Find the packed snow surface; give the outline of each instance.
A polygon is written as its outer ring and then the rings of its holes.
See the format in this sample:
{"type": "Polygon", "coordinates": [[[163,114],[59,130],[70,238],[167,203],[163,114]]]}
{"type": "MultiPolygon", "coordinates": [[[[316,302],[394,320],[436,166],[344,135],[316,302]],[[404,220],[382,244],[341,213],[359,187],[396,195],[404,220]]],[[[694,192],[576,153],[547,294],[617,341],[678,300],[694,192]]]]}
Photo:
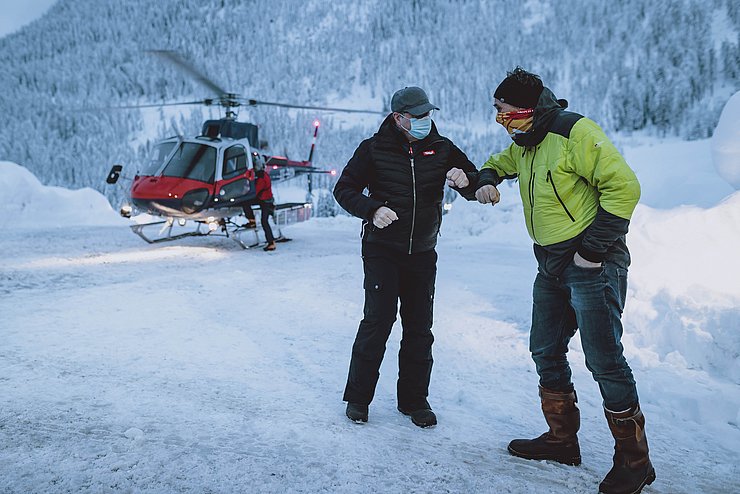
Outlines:
{"type": "MultiPolygon", "coordinates": [[[[18,165],[0,164],[0,193],[13,198],[13,206],[0,209],[5,233],[0,242],[0,315],[0,492],[424,492],[593,493],[611,464],[612,442],[601,409],[601,399],[576,338],[569,354],[582,413],[581,442],[583,465],[576,467],[518,459],[505,452],[511,438],[534,437],[545,430],[537,395],[537,377],[527,349],[532,281],[536,271],[516,186],[501,185],[502,203],[493,207],[456,200],[441,229],[435,313],[435,362],[429,398],[439,418],[439,426],[422,431],[395,410],[395,392],[400,326],[394,327],[367,425],[349,423],[340,397],[363,301],[358,219],[345,217],[319,218],[283,229],[294,241],[280,244],[276,253],[242,249],[228,238],[194,238],[166,245],[148,245],[132,234],[98,193],[44,187],[18,165]]],[[[740,242],[740,195],[717,186],[695,201],[675,198],[671,188],[643,187],[643,200],[634,215],[628,240],[633,256],[625,315],[625,352],[637,378],[657,480],[644,493],[731,493],[740,487],[740,268],[735,251],[740,242]]],[[[662,174],[670,181],[689,165],[679,160],[670,168],[654,160],[676,146],[669,143],[624,149],[644,185],[662,174]]],[[[684,143],[686,155],[702,157],[695,169],[715,185],[707,142],[684,143]]]]}

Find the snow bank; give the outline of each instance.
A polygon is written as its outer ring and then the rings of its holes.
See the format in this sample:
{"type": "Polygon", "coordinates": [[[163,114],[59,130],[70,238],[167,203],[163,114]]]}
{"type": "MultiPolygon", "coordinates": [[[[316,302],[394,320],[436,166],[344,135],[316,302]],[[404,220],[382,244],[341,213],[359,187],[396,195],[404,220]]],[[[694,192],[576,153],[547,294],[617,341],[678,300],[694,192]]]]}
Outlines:
{"type": "Polygon", "coordinates": [[[89,188],[74,190],[51,186],[45,186],[30,172],[25,168],[12,162],[0,161],[0,195],[3,199],[0,211],[0,228],[48,228],[78,225],[110,225],[125,224],[124,220],[113,210],[105,197],[96,191],[89,188]]]}
{"type": "Polygon", "coordinates": [[[740,90],[730,98],[723,110],[712,138],[712,155],[717,173],[736,189],[740,190],[740,90]]]}
{"type": "Polygon", "coordinates": [[[700,369],[740,384],[740,264],[737,260],[737,247],[740,243],[740,192],[736,192],[714,208],[685,207],[664,211],[638,205],[631,224],[628,242],[633,258],[633,264],[630,270],[630,294],[625,313],[625,322],[633,342],[638,347],[649,348],[662,358],[690,369],[700,369]]]}
{"type": "Polygon", "coordinates": [[[713,164],[711,151],[712,143],[710,139],[691,141],[683,141],[676,139],[657,140],[653,138],[646,138],[645,142],[633,142],[623,144],[624,156],[627,162],[635,172],[641,184],[642,193],[640,204],[663,209],[686,205],[709,207],[716,205],[735,190],[726,180],[719,176],[713,164]]]}

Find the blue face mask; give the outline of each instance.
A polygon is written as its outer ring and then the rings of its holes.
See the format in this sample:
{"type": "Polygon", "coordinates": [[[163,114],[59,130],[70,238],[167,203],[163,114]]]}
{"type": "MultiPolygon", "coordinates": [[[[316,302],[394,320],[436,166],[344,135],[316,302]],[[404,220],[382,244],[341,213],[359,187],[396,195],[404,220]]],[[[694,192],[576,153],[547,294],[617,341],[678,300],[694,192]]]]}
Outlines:
{"type": "Polygon", "coordinates": [[[425,138],[430,132],[432,127],[432,121],[431,116],[427,116],[420,118],[408,118],[402,115],[402,117],[408,119],[411,125],[411,129],[407,131],[411,136],[415,138],[420,140],[425,138]]]}

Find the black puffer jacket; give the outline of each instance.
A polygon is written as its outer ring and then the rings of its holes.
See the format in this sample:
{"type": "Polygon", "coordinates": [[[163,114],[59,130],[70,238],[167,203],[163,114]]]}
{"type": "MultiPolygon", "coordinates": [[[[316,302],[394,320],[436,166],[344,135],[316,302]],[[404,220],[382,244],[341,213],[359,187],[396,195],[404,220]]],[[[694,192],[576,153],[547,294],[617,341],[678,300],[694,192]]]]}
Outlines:
{"type": "Polygon", "coordinates": [[[466,172],[471,184],[463,189],[455,189],[468,200],[472,200],[477,186],[477,170],[465,154],[448,139],[439,135],[434,124],[430,133],[425,139],[410,143],[396,125],[390,114],[374,136],[362,142],[344,169],[334,189],[334,195],[339,204],[351,214],[363,219],[362,237],[364,242],[382,244],[409,254],[428,251],[435,248],[441,222],[444,187],[447,172],[456,166],[466,172]],[[384,204],[397,214],[399,219],[383,229],[376,228],[371,221],[376,210],[384,204]],[[362,194],[367,187],[370,196],[362,194]]]}

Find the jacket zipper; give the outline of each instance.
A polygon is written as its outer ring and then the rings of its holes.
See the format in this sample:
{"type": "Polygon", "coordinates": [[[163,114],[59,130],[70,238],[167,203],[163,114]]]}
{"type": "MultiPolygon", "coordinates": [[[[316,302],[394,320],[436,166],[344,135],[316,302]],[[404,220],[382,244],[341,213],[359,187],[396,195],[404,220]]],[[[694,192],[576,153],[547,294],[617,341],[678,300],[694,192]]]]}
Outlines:
{"type": "MultiPolygon", "coordinates": [[[[537,147],[534,148],[533,156],[530,167],[531,167],[531,173],[529,185],[530,205],[530,222],[532,230],[532,237],[537,244],[535,232],[534,215],[534,210],[535,194],[534,192],[535,180],[534,163],[536,155],[537,147]]],[[[525,150],[526,153],[526,147],[525,150]]]]}
{"type": "Polygon", "coordinates": [[[409,150],[410,162],[412,178],[413,200],[412,217],[412,222],[410,235],[408,255],[412,254],[413,236],[415,225],[416,203],[417,203],[416,190],[415,172],[413,150],[412,146],[409,146],[409,150]]]}
{"type": "Polygon", "coordinates": [[[566,213],[572,222],[576,222],[574,218],[567,208],[563,201],[559,195],[555,186],[554,181],[552,178],[551,172],[552,171],[548,170],[547,175],[547,181],[550,182],[553,189],[555,195],[558,200],[566,213]]]}
{"type": "MultiPolygon", "coordinates": [[[[413,240],[413,236],[415,225],[415,219],[417,200],[416,188],[415,171],[415,166],[413,148],[411,145],[409,145],[408,152],[410,159],[410,164],[412,176],[413,203],[412,214],[412,222],[409,242],[409,246],[408,255],[412,254],[413,240]]],[[[424,150],[429,149],[430,147],[438,142],[442,142],[442,139],[438,139],[428,144],[424,150]]]]}

